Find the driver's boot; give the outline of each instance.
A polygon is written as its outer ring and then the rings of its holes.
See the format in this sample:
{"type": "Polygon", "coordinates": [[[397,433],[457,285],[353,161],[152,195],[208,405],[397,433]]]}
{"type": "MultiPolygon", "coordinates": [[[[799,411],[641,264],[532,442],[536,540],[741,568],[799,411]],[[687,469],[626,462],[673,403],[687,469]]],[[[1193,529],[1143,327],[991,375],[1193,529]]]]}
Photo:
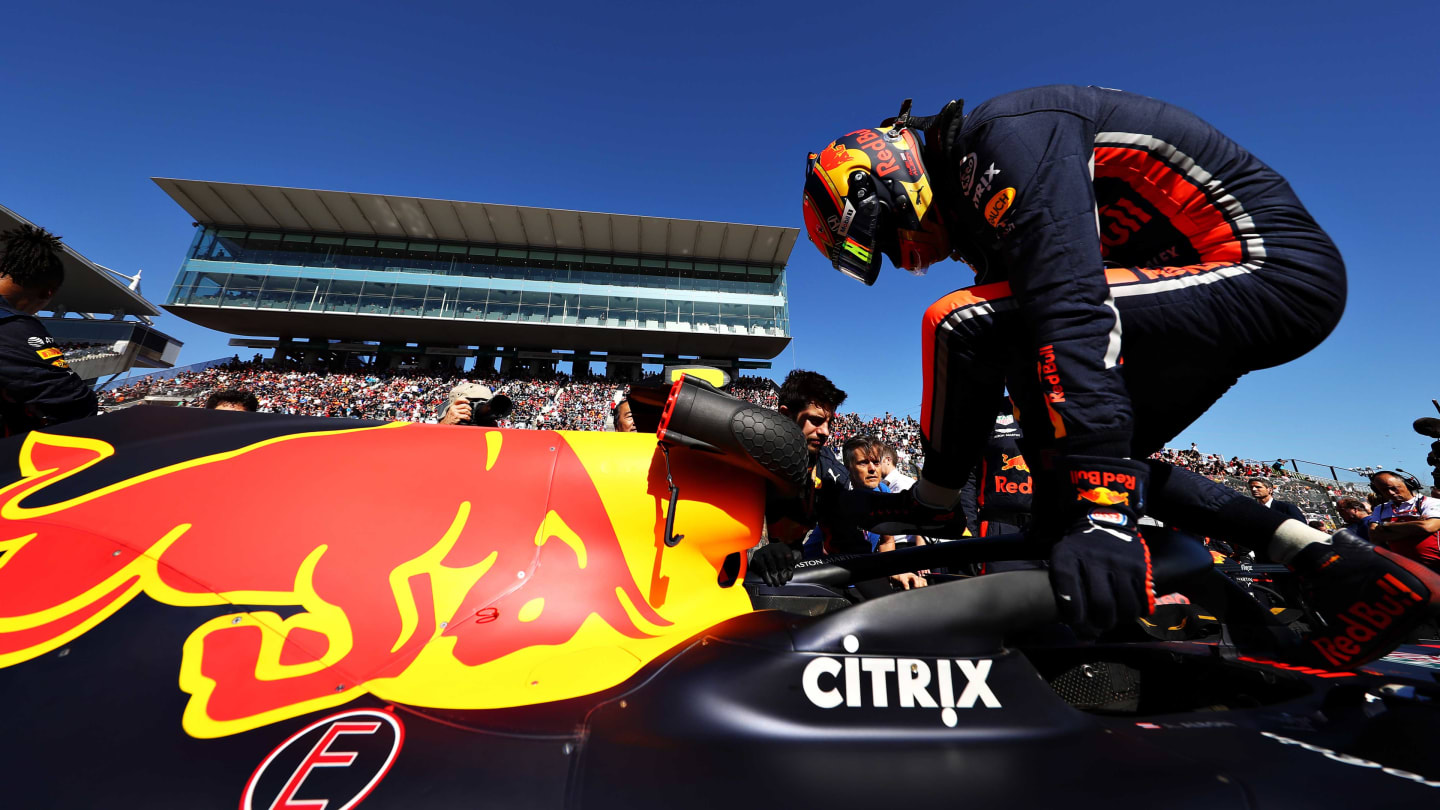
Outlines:
{"type": "Polygon", "coordinates": [[[1299,656],[1308,664],[1328,669],[1354,668],[1388,654],[1440,608],[1440,576],[1420,563],[1372,545],[1345,529],[1334,535],[1331,543],[1313,543],[1298,552],[1288,565],[1300,578],[1307,602],[1324,623],[1303,637],[1299,656]]]}
{"type": "Polygon", "coordinates": [[[913,488],[897,493],[884,493],[877,490],[849,490],[840,494],[841,511],[858,526],[880,534],[919,534],[924,536],[949,539],[962,537],[966,527],[965,518],[958,505],[946,508],[933,507],[918,501],[913,488]]]}

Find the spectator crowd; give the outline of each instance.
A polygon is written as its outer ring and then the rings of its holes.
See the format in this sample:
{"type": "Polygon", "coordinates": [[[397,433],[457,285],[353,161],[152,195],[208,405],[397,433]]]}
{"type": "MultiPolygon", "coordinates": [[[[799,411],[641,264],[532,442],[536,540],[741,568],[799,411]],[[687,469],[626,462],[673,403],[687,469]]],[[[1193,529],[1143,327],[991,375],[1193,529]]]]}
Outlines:
{"type": "MultiPolygon", "coordinates": [[[[152,396],[174,397],[186,406],[201,407],[210,391],[236,389],[254,393],[263,412],[329,417],[437,422],[444,408],[447,393],[458,383],[470,379],[512,399],[515,410],[499,424],[509,427],[561,430],[611,430],[611,406],[627,393],[627,385],[606,378],[563,374],[505,375],[488,370],[479,376],[415,371],[329,371],[285,365],[238,361],[163,379],[149,378],[101,391],[100,402],[106,408],[124,407],[152,396]]],[[[1247,479],[1258,476],[1274,478],[1276,497],[1297,503],[1308,516],[1320,518],[1329,526],[1339,526],[1338,499],[1350,496],[1366,497],[1363,485],[1321,479],[1284,469],[1281,463],[1201,452],[1193,446],[1189,449],[1167,448],[1151,457],[1182,467],[1247,493],[1247,479]]],[[[829,447],[837,451],[848,439],[871,435],[895,450],[897,467],[913,477],[923,466],[919,424],[915,418],[886,413],[882,416],[846,412],[835,414],[829,447]]],[[[741,399],[768,408],[778,408],[777,385],[767,378],[740,376],[727,389],[741,399]]]]}

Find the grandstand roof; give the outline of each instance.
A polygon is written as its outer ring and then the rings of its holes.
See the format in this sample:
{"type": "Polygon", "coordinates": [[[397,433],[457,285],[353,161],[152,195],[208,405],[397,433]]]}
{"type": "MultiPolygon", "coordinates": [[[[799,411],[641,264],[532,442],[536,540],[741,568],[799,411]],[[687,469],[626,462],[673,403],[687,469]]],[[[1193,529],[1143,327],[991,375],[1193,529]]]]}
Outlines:
{"type": "MultiPolygon", "coordinates": [[[[62,257],[65,273],[65,282],[51,304],[72,312],[93,313],[109,313],[115,311],[134,316],[157,316],[161,312],[137,292],[132,290],[112,273],[96,264],[66,245],[62,257]]],[[[11,230],[22,224],[35,224],[0,204],[0,232],[11,230]]]]}
{"type": "Polygon", "coordinates": [[[662,256],[783,266],[787,262],[799,232],[794,228],[615,214],[421,198],[165,178],[151,178],[200,224],[210,225],[491,244],[542,249],[566,249],[587,252],[662,256]]]}

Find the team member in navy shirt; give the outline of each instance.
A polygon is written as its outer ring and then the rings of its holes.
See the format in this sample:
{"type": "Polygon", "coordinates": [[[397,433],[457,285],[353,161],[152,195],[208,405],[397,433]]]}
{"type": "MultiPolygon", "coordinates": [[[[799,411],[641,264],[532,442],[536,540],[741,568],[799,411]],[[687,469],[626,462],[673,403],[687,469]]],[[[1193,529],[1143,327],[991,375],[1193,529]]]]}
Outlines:
{"type": "Polygon", "coordinates": [[[61,349],[34,314],[46,308],[64,281],[64,271],[60,256],[63,249],[58,238],[43,230],[26,224],[0,235],[0,428],[6,436],[95,414],[99,408],[97,396],[68,365],[61,349]]]}

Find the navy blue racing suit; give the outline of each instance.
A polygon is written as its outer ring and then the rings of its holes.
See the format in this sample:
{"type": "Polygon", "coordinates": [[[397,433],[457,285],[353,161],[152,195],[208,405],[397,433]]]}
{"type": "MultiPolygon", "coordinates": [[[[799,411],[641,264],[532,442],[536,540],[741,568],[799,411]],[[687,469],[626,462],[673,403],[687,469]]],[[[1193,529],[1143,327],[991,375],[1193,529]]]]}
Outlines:
{"type": "Polygon", "coordinates": [[[1030,470],[1019,445],[1022,433],[1012,416],[1006,415],[997,419],[981,458],[961,492],[960,507],[966,518],[966,524],[974,536],[989,537],[1018,533],[1027,527],[1032,510],[1031,496],[1033,489],[1030,470]]]}
{"type": "Polygon", "coordinates": [[[68,365],[61,350],[38,319],[16,309],[0,297],[0,435],[9,436],[57,423],[94,415],[98,407],[97,396],[68,365]]]}
{"type": "MultiPolygon", "coordinates": [[[[1207,123],[1185,110],[1143,96],[1100,88],[1049,86],[1002,95],[961,116],[955,106],[926,123],[925,157],[955,250],[976,270],[978,284],[936,301],[924,318],[925,383],[921,424],[926,455],[925,480],[958,491],[981,454],[1002,389],[1008,387],[1025,431],[1024,454],[1036,474],[1036,497],[1053,488],[1044,481],[1057,455],[1145,458],[1198,417],[1245,372],[1286,363],[1315,347],[1338,324],[1345,302],[1345,272],[1339,253],[1279,174],[1207,123]]],[[[1235,504],[1182,471],[1152,470],[1150,514],[1193,517],[1235,504]]]]}

